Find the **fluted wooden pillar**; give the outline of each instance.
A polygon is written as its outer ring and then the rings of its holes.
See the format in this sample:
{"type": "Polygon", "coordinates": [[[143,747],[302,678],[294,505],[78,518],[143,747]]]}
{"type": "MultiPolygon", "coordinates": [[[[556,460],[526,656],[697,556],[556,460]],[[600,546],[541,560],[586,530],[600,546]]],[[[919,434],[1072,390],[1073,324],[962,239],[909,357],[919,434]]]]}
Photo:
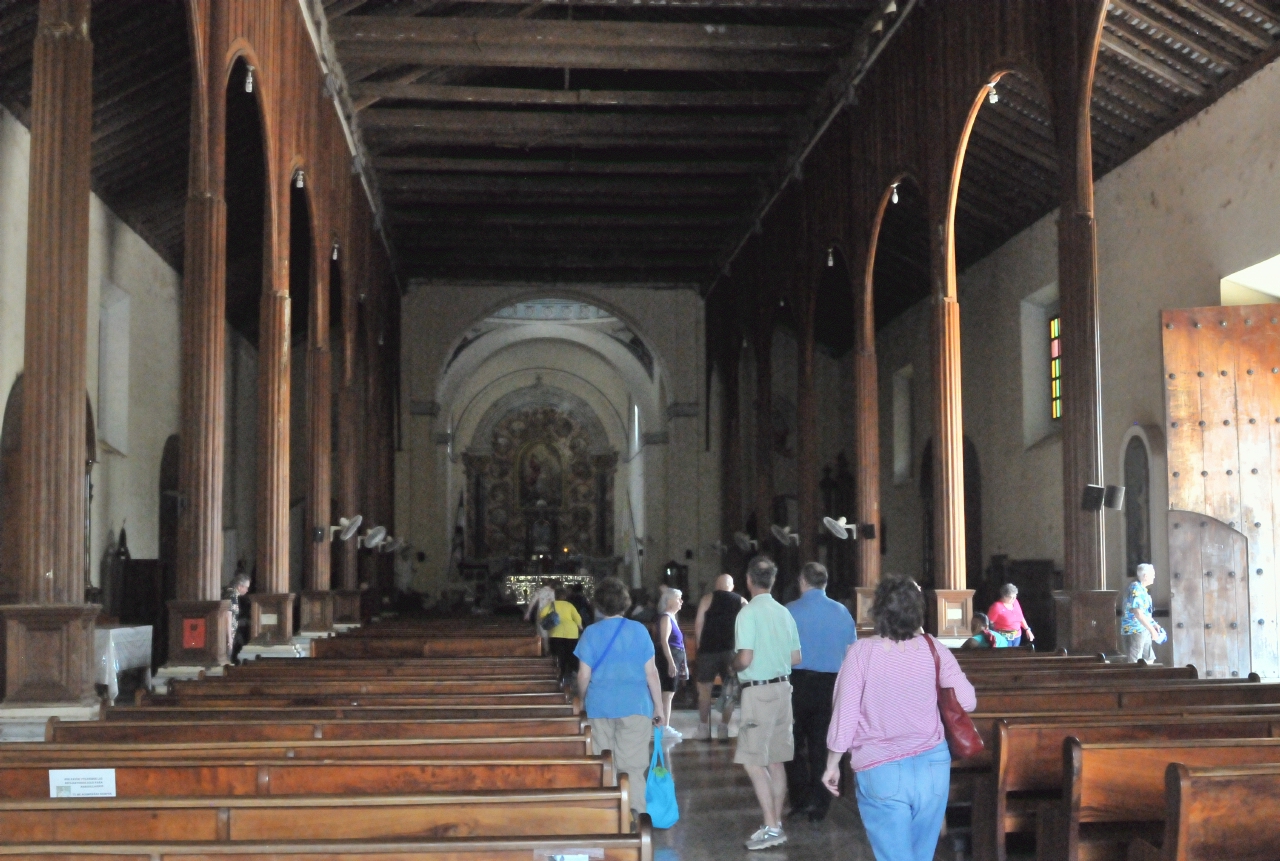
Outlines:
{"type": "Polygon", "coordinates": [[[852,272],[863,274],[863,279],[857,283],[854,325],[853,364],[853,388],[855,408],[855,482],[854,517],[856,523],[874,526],[874,538],[865,533],[855,542],[856,566],[857,620],[860,626],[871,624],[870,611],[874,590],[881,578],[880,470],[879,385],[875,333],[873,265],[871,254],[858,250],[850,268],[852,272]]]}
{"type": "MultiPolygon", "coordinates": [[[[290,298],[287,292],[287,263],[268,256],[272,262],[260,306],[258,400],[258,516],[259,522],[257,591],[251,595],[252,612],[251,623],[252,639],[255,644],[268,645],[290,642],[292,634],[292,595],[289,591],[289,527],[290,387],[290,298]]],[[[271,256],[283,253],[278,242],[269,242],[271,256]]]]}
{"type": "Polygon", "coordinates": [[[331,592],[331,542],[329,534],[331,499],[331,429],[332,367],[329,337],[329,264],[322,244],[317,259],[312,266],[318,276],[314,285],[308,375],[308,452],[310,472],[310,495],[308,501],[306,588],[300,603],[300,629],[305,632],[324,632],[333,628],[333,596],[331,592]]]}
{"type": "Polygon", "coordinates": [[[225,605],[220,601],[223,552],[222,511],[225,448],[226,254],[226,206],[224,194],[225,106],[221,76],[209,74],[208,58],[226,28],[223,4],[201,0],[188,6],[197,49],[193,58],[192,105],[181,314],[181,371],[179,449],[179,508],[176,567],[176,600],[169,603],[169,665],[217,666],[228,661],[225,605]]]}
{"type": "Polygon", "coordinates": [[[80,703],[92,700],[93,621],[99,607],[84,604],[84,491],[86,452],[86,352],[93,49],[89,30],[90,0],[41,0],[33,54],[24,356],[24,399],[22,421],[21,522],[8,527],[18,530],[20,605],[4,607],[6,638],[5,704],[41,702],[80,703]]]}
{"type": "Polygon", "coordinates": [[[819,491],[819,433],[815,376],[815,351],[814,318],[819,273],[802,260],[801,276],[795,295],[794,307],[797,317],[797,433],[796,438],[798,526],[801,543],[799,548],[801,561],[816,560],[821,505],[819,491]]]}

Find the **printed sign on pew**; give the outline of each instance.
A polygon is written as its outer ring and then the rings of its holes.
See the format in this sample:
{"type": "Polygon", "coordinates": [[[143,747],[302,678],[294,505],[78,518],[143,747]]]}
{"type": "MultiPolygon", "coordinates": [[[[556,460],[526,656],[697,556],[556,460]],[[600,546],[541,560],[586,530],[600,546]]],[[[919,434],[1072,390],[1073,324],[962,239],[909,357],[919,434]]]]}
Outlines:
{"type": "Polygon", "coordinates": [[[50,798],[116,798],[116,770],[109,769],[49,769],[50,798]]]}

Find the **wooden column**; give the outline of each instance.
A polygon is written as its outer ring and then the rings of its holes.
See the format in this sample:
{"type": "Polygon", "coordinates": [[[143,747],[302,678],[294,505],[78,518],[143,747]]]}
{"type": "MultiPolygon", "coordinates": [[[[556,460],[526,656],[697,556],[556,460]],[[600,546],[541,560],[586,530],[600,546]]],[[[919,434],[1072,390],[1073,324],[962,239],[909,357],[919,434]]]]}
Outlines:
{"type": "Polygon", "coordinates": [[[181,305],[182,377],[180,400],[179,510],[175,601],[169,602],[169,665],[217,666],[227,662],[227,603],[221,601],[221,569],[223,556],[222,511],[225,444],[225,368],[226,334],[225,283],[226,204],[224,195],[225,105],[221,75],[209,75],[208,60],[226,32],[224,4],[201,0],[188,6],[194,32],[193,73],[188,195],[186,209],[183,296],[181,305]]]}
{"type": "MultiPolygon", "coordinates": [[[[732,546],[732,535],[744,528],[742,475],[744,468],[742,447],[740,379],[743,338],[735,317],[718,324],[723,326],[719,362],[724,390],[722,421],[721,467],[722,531],[724,541],[732,546]]],[[[723,314],[731,314],[731,310],[726,302],[721,306],[723,314]]]]}
{"type": "Polygon", "coordinates": [[[332,367],[329,337],[329,293],[330,255],[324,243],[318,242],[313,264],[314,278],[308,374],[308,451],[310,471],[310,496],[308,500],[307,561],[307,584],[300,602],[300,630],[309,633],[327,632],[332,629],[334,604],[331,590],[331,544],[329,532],[331,500],[331,431],[332,367]]]}
{"type": "MultiPolygon", "coordinates": [[[[814,317],[820,272],[809,259],[796,260],[798,275],[793,307],[797,318],[797,435],[796,440],[798,529],[800,537],[799,555],[801,562],[817,558],[817,544],[820,519],[819,474],[819,434],[815,380],[815,350],[814,317]]],[[[807,248],[807,243],[802,241],[800,246],[807,248]]]]}
{"type": "MultiPolygon", "coordinates": [[[[290,368],[290,300],[287,290],[288,281],[287,242],[274,241],[278,236],[268,236],[266,283],[261,301],[259,336],[258,419],[258,516],[260,524],[257,553],[257,592],[250,594],[252,608],[251,623],[252,642],[257,645],[283,644],[291,641],[293,596],[289,591],[289,536],[290,368]]],[[[281,235],[288,237],[287,224],[281,235]]]]}
{"type": "Polygon", "coordinates": [[[21,522],[9,526],[19,532],[20,605],[3,608],[6,633],[5,704],[93,702],[93,628],[98,606],[84,604],[84,492],[86,447],[86,367],[90,168],[92,121],[92,44],[89,30],[90,0],[40,0],[33,56],[24,360],[23,450],[21,522]]]}
{"type": "Polygon", "coordinates": [[[1094,216],[1090,115],[1092,84],[1098,46],[1107,2],[1091,1],[1055,7],[1057,38],[1053,82],[1062,200],[1058,224],[1059,280],[1063,354],[1062,367],[1062,434],[1064,513],[1064,591],[1054,594],[1057,617],[1057,646],[1073,650],[1113,652],[1119,648],[1114,613],[1116,593],[1106,591],[1104,512],[1083,510],[1082,499],[1085,484],[1104,484],[1096,235],[1094,216]]]}
{"type": "Polygon", "coordinates": [[[768,545],[769,528],[772,523],[772,508],[774,492],[773,477],[773,408],[772,385],[772,347],[774,327],[773,297],[761,282],[757,287],[758,292],[756,312],[752,330],[752,339],[755,356],[755,467],[754,510],[756,522],[756,537],[760,542],[760,551],[768,545]]]}
{"type": "Polygon", "coordinates": [[[850,273],[863,273],[862,281],[857,282],[854,328],[853,365],[853,381],[855,412],[855,522],[875,527],[875,537],[864,536],[855,542],[857,581],[856,621],[861,626],[871,626],[870,609],[881,572],[879,385],[875,337],[873,255],[856,248],[850,266],[850,273]]]}
{"type": "MultiPolygon", "coordinates": [[[[358,315],[356,297],[357,284],[361,283],[364,275],[363,267],[368,255],[368,240],[357,237],[343,251],[341,262],[343,271],[341,300],[343,305],[341,343],[335,358],[334,382],[337,405],[335,494],[338,508],[333,516],[350,518],[359,513],[357,423],[360,406],[356,387],[355,352],[358,315]]],[[[359,624],[361,620],[358,586],[358,546],[354,538],[341,544],[338,555],[337,586],[335,597],[334,622],[338,624],[359,624]]],[[[348,206],[354,208],[355,200],[348,200],[348,206]]]]}

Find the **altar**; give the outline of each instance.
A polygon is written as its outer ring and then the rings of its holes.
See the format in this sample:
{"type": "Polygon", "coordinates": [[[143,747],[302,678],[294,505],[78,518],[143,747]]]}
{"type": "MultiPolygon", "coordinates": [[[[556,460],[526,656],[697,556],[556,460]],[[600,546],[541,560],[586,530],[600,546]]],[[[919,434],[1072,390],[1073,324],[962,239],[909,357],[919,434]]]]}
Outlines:
{"type": "Polygon", "coordinates": [[[515,574],[504,576],[501,582],[501,590],[506,599],[518,604],[528,604],[533,593],[539,588],[544,579],[554,580],[567,588],[581,584],[588,599],[592,599],[597,578],[589,573],[544,575],[540,574],[515,574]]]}
{"type": "Polygon", "coordinates": [[[94,653],[95,683],[107,686],[110,705],[114,704],[119,692],[119,674],[130,669],[143,669],[144,686],[149,690],[151,686],[152,637],[153,628],[149,625],[131,626],[108,625],[97,627],[95,631],[94,653]]]}

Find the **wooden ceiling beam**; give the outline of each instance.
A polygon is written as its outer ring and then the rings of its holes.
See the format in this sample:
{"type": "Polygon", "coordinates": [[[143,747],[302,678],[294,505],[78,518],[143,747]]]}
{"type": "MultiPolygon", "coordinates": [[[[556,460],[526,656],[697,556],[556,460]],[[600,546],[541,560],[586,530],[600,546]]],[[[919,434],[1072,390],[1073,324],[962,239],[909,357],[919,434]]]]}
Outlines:
{"type": "Polygon", "coordinates": [[[1204,85],[1124,41],[1110,29],[1104,29],[1100,45],[1104,51],[1113,55],[1152,75],[1172,87],[1196,98],[1202,97],[1207,90],[1204,85]]]}
{"type": "Polygon", "coordinates": [[[1095,76],[1095,92],[1100,86],[1114,97],[1132,103],[1154,118],[1163,118],[1176,111],[1185,103],[1186,95],[1160,86],[1144,78],[1133,79],[1132,70],[1120,63],[1116,58],[1103,55],[1099,60],[1095,76]]]}
{"type": "MultiPolygon", "coordinates": [[[[547,90],[540,89],[426,84],[400,82],[355,83],[350,89],[353,101],[361,110],[384,98],[446,104],[621,107],[750,109],[755,108],[798,108],[807,103],[803,93],[783,91],[711,91],[689,92],[639,91],[547,90]]],[[[417,71],[404,77],[417,79],[424,71],[417,71]]]]}
{"type": "Polygon", "coordinates": [[[331,20],[336,19],[348,14],[368,2],[368,0],[332,0],[332,2],[326,2],[325,7],[326,16],[331,20]]]}
{"type": "MultiPolygon", "coordinates": [[[[1248,54],[1237,46],[1225,42],[1216,44],[1211,43],[1211,37],[1206,34],[1198,33],[1193,25],[1167,7],[1161,5],[1159,13],[1137,5],[1130,0],[1110,0],[1112,8],[1121,15],[1110,14],[1108,20],[1114,24],[1119,17],[1126,16],[1144,24],[1151,30],[1184,44],[1191,49],[1202,54],[1217,64],[1228,67],[1238,66],[1248,54]]],[[[1125,20],[1130,32],[1138,31],[1131,21],[1125,20]]]]}
{"type": "Polygon", "coordinates": [[[388,157],[375,158],[374,166],[378,171],[422,173],[483,173],[597,175],[678,176],[748,175],[762,173],[768,169],[770,162],[761,160],[710,159],[698,161],[603,161],[555,159],[500,159],[425,157],[388,157]]]}
{"type": "Polygon", "coordinates": [[[1188,46],[1188,50],[1177,47],[1178,41],[1165,32],[1153,27],[1143,30],[1122,19],[1111,18],[1108,23],[1116,33],[1139,45],[1150,55],[1158,56],[1169,68],[1193,80],[1203,80],[1209,83],[1234,70],[1239,64],[1224,60],[1219,61],[1212,56],[1201,52],[1202,62],[1191,55],[1198,52],[1188,46]]]}
{"type": "Polygon", "coordinates": [[[1009,128],[1009,122],[994,115],[984,117],[980,115],[972,130],[972,136],[1000,147],[1023,160],[1031,162],[1052,174],[1057,174],[1057,161],[1055,156],[1044,151],[1014,129],[1009,128]]]}
{"type": "Polygon", "coordinates": [[[584,114],[561,112],[535,111],[439,110],[376,108],[365,112],[361,119],[361,127],[367,130],[399,130],[411,133],[466,133],[503,131],[515,135],[583,135],[596,134],[625,135],[638,138],[686,135],[709,137],[774,137],[784,134],[788,128],[784,119],[770,117],[726,115],[661,115],[628,113],[584,114]]]}
{"type": "Polygon", "coordinates": [[[330,32],[344,61],[408,62],[436,66],[476,66],[608,69],[817,73],[826,68],[828,55],[846,44],[849,36],[841,30],[812,27],[785,27],[590,21],[585,22],[459,18],[384,18],[369,16],[349,16],[330,21],[330,32]]]}
{"type": "Polygon", "coordinates": [[[715,264],[715,254],[711,251],[692,251],[608,248],[602,249],[561,249],[549,248],[535,249],[511,248],[504,245],[478,252],[473,249],[440,249],[432,251],[429,256],[432,264],[447,266],[451,264],[495,266],[501,267],[587,269],[627,268],[639,270],[670,267],[712,269],[715,264]]]}
{"type": "Polygon", "coordinates": [[[658,212],[610,212],[601,214],[580,212],[524,211],[517,212],[428,210],[404,211],[389,210],[390,221],[397,228],[414,224],[424,230],[457,228],[467,228],[473,230],[493,230],[514,227],[541,227],[597,229],[645,229],[680,228],[692,230],[710,230],[741,226],[746,220],[736,209],[700,213],[687,210],[658,212]]]}
{"type": "Polygon", "coordinates": [[[1229,14],[1223,14],[1225,10],[1216,2],[1205,2],[1205,0],[1171,0],[1175,5],[1207,18],[1217,27],[1257,51],[1267,48],[1274,40],[1258,33],[1229,14]]]}
{"type": "Polygon", "coordinates": [[[707,179],[683,177],[674,178],[577,176],[560,177],[548,176],[389,174],[381,177],[380,186],[389,193],[408,192],[430,195],[469,195],[481,199],[508,200],[519,197],[537,198],[542,195],[590,196],[600,194],[632,195],[639,199],[658,197],[707,197],[742,196],[751,187],[736,179],[707,179]]]}

